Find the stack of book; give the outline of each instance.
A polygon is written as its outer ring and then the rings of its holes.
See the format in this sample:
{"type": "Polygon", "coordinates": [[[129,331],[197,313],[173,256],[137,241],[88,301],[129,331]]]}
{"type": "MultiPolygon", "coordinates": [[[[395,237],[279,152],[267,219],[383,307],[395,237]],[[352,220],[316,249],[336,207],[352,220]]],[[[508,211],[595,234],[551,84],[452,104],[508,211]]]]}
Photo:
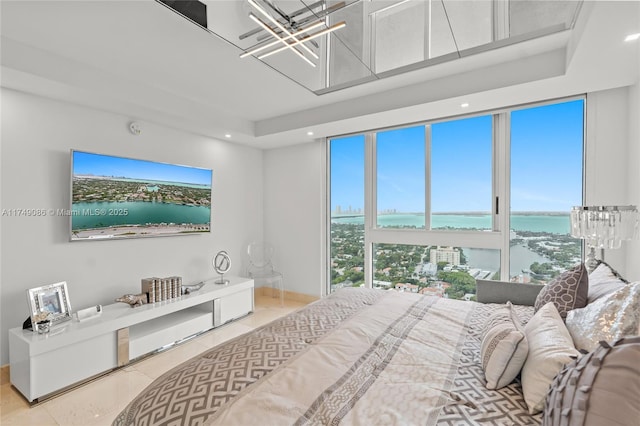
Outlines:
{"type": "Polygon", "coordinates": [[[176,276],[160,278],[157,277],[145,278],[141,279],[141,292],[147,294],[148,303],[160,302],[176,298],[182,296],[182,277],[176,276]]]}

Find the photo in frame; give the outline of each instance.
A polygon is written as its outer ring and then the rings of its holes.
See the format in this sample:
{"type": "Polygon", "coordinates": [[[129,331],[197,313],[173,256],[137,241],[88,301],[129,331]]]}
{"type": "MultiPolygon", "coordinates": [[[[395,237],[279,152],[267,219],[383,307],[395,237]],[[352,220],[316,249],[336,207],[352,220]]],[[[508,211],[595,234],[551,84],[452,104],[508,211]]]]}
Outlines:
{"type": "Polygon", "coordinates": [[[72,313],[68,294],[67,285],[65,281],[29,289],[27,293],[31,311],[31,320],[33,325],[40,321],[48,320],[54,325],[72,319],[72,313]]]}

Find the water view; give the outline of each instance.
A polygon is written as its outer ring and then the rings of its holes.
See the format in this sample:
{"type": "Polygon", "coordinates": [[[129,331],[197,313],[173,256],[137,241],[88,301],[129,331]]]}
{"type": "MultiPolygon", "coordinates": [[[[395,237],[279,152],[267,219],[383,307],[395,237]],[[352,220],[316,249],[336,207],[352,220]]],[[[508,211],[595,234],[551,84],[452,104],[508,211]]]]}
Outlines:
{"type": "Polygon", "coordinates": [[[171,224],[209,224],[211,212],[210,207],[202,206],[182,205],[157,202],[136,202],[106,202],[74,203],[72,211],[72,229],[76,230],[83,229],[109,227],[119,225],[171,224]]]}
{"type": "MultiPolygon", "coordinates": [[[[568,213],[526,214],[513,214],[510,219],[511,223],[511,229],[517,231],[546,232],[561,234],[566,234],[570,232],[570,219],[568,213]]],[[[491,214],[440,214],[436,213],[431,216],[431,229],[491,229],[491,214]]],[[[378,227],[403,227],[424,228],[425,224],[424,214],[408,214],[386,214],[378,216],[378,227]]],[[[331,221],[336,224],[345,223],[364,225],[364,215],[345,215],[343,216],[332,216],[331,221]]]]}
{"type": "MultiPolygon", "coordinates": [[[[500,279],[500,250],[462,247],[418,246],[398,244],[375,244],[373,250],[373,263],[374,287],[425,293],[447,297],[473,299],[476,279],[500,279]]],[[[509,276],[511,281],[543,284],[581,259],[581,242],[569,236],[570,224],[569,214],[553,213],[523,213],[511,215],[510,246],[510,265],[509,276]]],[[[359,286],[364,284],[364,216],[355,215],[332,216],[332,289],[347,286],[359,286]]],[[[491,228],[491,216],[487,214],[450,214],[432,214],[432,229],[465,230],[487,230],[491,228]]],[[[424,228],[424,216],[415,214],[387,214],[378,216],[378,226],[394,228],[424,228]]]]}

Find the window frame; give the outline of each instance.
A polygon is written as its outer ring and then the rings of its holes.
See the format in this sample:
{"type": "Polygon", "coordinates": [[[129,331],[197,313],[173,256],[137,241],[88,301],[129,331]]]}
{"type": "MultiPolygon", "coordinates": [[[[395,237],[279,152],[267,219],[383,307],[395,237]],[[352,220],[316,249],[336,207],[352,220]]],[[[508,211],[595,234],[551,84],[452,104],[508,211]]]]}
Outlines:
{"type": "Polygon", "coordinates": [[[326,154],[326,218],[324,222],[326,227],[326,271],[327,277],[324,291],[330,294],[331,282],[331,140],[350,136],[365,135],[364,206],[364,263],[365,287],[371,288],[373,283],[373,248],[375,244],[399,244],[429,246],[448,246],[500,250],[500,279],[508,282],[510,271],[510,198],[511,158],[510,153],[511,141],[510,116],[512,111],[580,100],[583,102],[582,181],[581,199],[585,201],[587,136],[586,131],[587,95],[577,95],[536,102],[525,103],[507,107],[392,126],[332,136],[325,138],[326,154]],[[440,123],[488,115],[492,116],[492,223],[491,230],[468,231],[464,230],[429,230],[431,222],[431,125],[440,123]],[[425,126],[425,228],[414,229],[377,227],[377,156],[376,133],[416,126],[425,126]]]}

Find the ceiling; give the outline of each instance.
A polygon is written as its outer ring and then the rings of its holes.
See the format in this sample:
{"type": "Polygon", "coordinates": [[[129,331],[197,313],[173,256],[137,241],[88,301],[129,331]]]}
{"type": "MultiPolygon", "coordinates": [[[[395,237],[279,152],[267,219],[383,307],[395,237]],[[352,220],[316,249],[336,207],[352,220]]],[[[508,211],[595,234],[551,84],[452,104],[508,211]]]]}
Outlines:
{"type": "Polygon", "coordinates": [[[316,138],[438,117],[445,117],[504,106],[633,84],[638,78],[638,43],[623,43],[626,34],[640,31],[640,2],[586,1],[574,29],[494,49],[319,96],[254,58],[240,59],[241,50],[152,0],[136,1],[21,1],[1,0],[1,86],[127,115],[133,120],[162,124],[207,136],[267,149],[307,142],[316,138]],[[460,110],[463,100],[471,105],[460,110]]]}

